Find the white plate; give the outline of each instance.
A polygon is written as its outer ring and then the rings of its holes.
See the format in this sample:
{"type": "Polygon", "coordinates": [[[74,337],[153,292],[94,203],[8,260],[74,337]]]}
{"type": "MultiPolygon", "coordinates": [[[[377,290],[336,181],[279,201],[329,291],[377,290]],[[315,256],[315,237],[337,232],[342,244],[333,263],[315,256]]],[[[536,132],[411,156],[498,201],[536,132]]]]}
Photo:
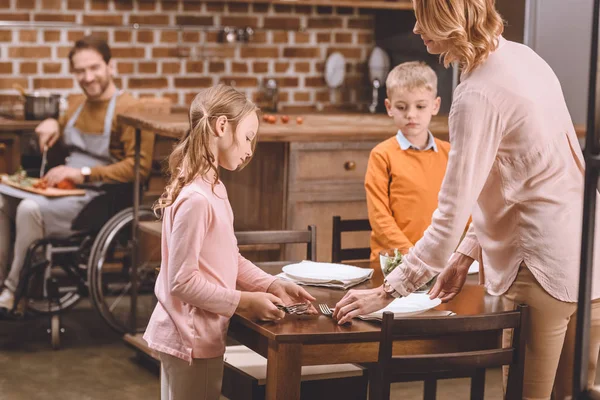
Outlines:
{"type": "Polygon", "coordinates": [[[372,269],[354,267],[349,265],[328,263],[321,263],[306,261],[285,266],[281,269],[289,276],[305,283],[323,283],[335,281],[346,282],[364,279],[367,276],[372,273],[372,269]]]}
{"type": "Polygon", "coordinates": [[[471,265],[468,271],[468,274],[475,274],[479,272],[479,262],[475,260],[471,265]]]}
{"type": "Polygon", "coordinates": [[[365,315],[358,316],[360,319],[369,320],[378,319],[376,320],[381,320],[383,316],[383,312],[390,311],[394,313],[394,318],[401,318],[422,313],[431,309],[441,304],[440,298],[430,299],[428,294],[420,293],[413,293],[408,296],[396,299],[386,307],[384,309],[365,315]]]}
{"type": "Polygon", "coordinates": [[[337,88],[341,86],[344,80],[346,67],[345,63],[345,59],[343,55],[339,52],[335,52],[330,54],[326,61],[325,68],[325,80],[329,88],[337,88]]]}

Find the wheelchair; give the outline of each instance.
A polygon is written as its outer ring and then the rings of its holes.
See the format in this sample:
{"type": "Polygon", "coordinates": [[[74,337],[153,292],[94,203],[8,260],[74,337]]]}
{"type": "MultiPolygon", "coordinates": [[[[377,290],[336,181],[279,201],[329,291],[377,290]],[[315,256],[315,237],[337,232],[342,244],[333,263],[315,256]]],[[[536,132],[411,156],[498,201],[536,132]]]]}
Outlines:
{"type": "MultiPolygon", "coordinates": [[[[144,331],[156,303],[154,295],[155,270],[160,264],[160,239],[139,233],[137,243],[132,242],[134,211],[132,205],[134,184],[107,184],[102,187],[103,193],[92,200],[82,211],[73,223],[73,231],[78,232],[67,238],[45,238],[35,242],[29,247],[19,284],[15,293],[15,304],[12,310],[6,310],[4,317],[10,319],[19,319],[35,315],[42,315],[50,318],[50,329],[51,344],[54,349],[60,348],[60,335],[65,331],[61,326],[61,314],[73,307],[83,298],[88,298],[103,320],[118,333],[144,331]],[[131,273],[134,260],[136,260],[136,290],[133,296],[131,273]],[[135,258],[133,252],[137,248],[135,258]]],[[[155,217],[150,207],[141,205],[138,211],[138,221],[153,221],[155,217]]]]}

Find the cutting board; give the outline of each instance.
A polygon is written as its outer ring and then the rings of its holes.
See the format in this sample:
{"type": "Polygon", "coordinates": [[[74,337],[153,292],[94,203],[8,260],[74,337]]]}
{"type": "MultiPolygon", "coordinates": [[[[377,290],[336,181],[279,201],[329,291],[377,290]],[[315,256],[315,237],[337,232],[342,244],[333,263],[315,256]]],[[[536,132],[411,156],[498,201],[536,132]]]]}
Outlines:
{"type": "MultiPolygon", "coordinates": [[[[48,197],[54,197],[77,196],[82,196],[87,192],[83,189],[72,189],[70,190],[54,188],[41,189],[35,188],[28,186],[22,186],[18,184],[7,179],[7,175],[0,175],[1,181],[2,183],[15,188],[25,191],[37,194],[48,197]]],[[[40,179],[30,178],[35,182],[40,179]]]]}

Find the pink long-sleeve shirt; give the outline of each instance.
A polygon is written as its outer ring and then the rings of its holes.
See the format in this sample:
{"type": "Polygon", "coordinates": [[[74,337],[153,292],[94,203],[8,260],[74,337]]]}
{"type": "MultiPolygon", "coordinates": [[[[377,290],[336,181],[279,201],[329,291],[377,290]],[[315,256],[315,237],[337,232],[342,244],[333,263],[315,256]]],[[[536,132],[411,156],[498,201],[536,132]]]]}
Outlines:
{"type": "MultiPolygon", "coordinates": [[[[556,299],[569,302],[577,302],[582,220],[584,177],[584,160],[558,79],[548,64],[529,48],[499,37],[499,46],[482,65],[463,77],[461,84],[456,88],[449,118],[451,149],[446,173],[439,195],[438,209],[434,213],[431,225],[405,258],[403,264],[388,276],[388,282],[401,294],[406,296],[425,283],[444,268],[457,245],[470,214],[474,217],[470,229],[457,251],[481,262],[485,277],[485,286],[491,294],[500,295],[507,291],[515,279],[520,264],[524,261],[543,288],[556,299]]],[[[594,273],[593,298],[600,298],[599,273],[594,273]]],[[[595,257],[595,267],[600,258],[595,257]]]]}
{"type": "Polygon", "coordinates": [[[165,209],[162,224],[161,267],[155,287],[155,292],[158,302],[143,337],[151,348],[191,362],[192,358],[213,358],[224,354],[226,336],[230,317],[234,314],[240,300],[241,293],[237,288],[247,291],[265,291],[276,278],[264,272],[240,255],[233,227],[233,214],[224,185],[220,183],[212,190],[210,183],[200,178],[184,187],[173,204],[165,209]]]}

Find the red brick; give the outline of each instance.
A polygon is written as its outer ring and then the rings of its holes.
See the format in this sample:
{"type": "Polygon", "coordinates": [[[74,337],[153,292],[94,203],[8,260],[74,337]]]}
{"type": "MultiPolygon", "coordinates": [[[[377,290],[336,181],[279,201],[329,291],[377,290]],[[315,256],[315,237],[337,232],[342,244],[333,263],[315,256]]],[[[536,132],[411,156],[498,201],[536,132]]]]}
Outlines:
{"type": "Polygon", "coordinates": [[[178,38],[178,32],[174,31],[162,31],[160,41],[164,43],[178,43],[179,39],[178,38]]]}
{"type": "Polygon", "coordinates": [[[283,77],[281,78],[277,78],[278,85],[283,88],[285,87],[289,88],[290,87],[295,88],[293,87],[298,87],[299,83],[299,79],[296,77],[283,77]]]}
{"type": "Polygon", "coordinates": [[[298,30],[300,27],[300,18],[296,17],[280,18],[282,17],[265,17],[263,27],[266,29],[273,29],[294,30],[298,30]]]}
{"type": "Polygon", "coordinates": [[[35,22],[36,21],[49,22],[73,22],[73,24],[76,20],[76,16],[73,14],[66,14],[63,13],[59,14],[35,14],[34,17],[35,22]]]}
{"type": "Polygon", "coordinates": [[[17,0],[16,3],[16,9],[35,9],[36,3],[36,1],[34,0],[17,0]]]}
{"type": "Polygon", "coordinates": [[[33,81],[33,89],[69,89],[73,88],[73,79],[69,78],[35,78],[33,81]]]}
{"type": "Polygon", "coordinates": [[[269,63],[267,62],[254,62],[252,68],[254,73],[268,73],[269,69],[269,63]]]}
{"type": "MultiPolygon", "coordinates": [[[[213,31],[209,31],[205,32],[205,42],[210,43],[217,43],[219,40],[219,32],[213,31]]],[[[252,42],[254,39],[255,38],[252,38],[252,42]]]]}
{"type": "Polygon", "coordinates": [[[348,20],[348,28],[355,29],[373,29],[374,25],[374,22],[372,18],[364,19],[356,18],[352,18],[348,20]]]}
{"type": "Polygon", "coordinates": [[[354,15],[356,10],[355,8],[349,7],[337,7],[336,10],[337,14],[340,15],[354,15]]]}
{"type": "Polygon", "coordinates": [[[121,15],[107,14],[101,14],[99,15],[83,15],[83,25],[107,25],[109,26],[114,25],[123,25],[123,18],[121,15]]]}
{"type": "Polygon", "coordinates": [[[28,86],[28,82],[26,78],[1,78],[0,81],[0,89],[13,89],[13,84],[18,84],[25,88],[29,87],[28,86]]]}
{"type": "Polygon", "coordinates": [[[324,15],[329,15],[333,13],[333,7],[329,6],[318,6],[317,9],[317,14],[324,15]]]}
{"type": "Polygon", "coordinates": [[[108,8],[109,1],[107,0],[92,0],[91,3],[91,9],[96,11],[96,10],[100,11],[104,11],[108,10],[109,6],[108,8]]]}
{"type": "Polygon", "coordinates": [[[71,46],[60,46],[56,48],[57,56],[59,58],[67,58],[72,48],[71,46]]]}
{"type": "Polygon", "coordinates": [[[11,62],[1,62],[0,65],[0,74],[12,74],[13,71],[12,64],[11,62]]]}
{"type": "Polygon", "coordinates": [[[295,72],[300,73],[306,73],[310,72],[310,63],[308,62],[298,62],[294,64],[294,68],[295,72]]]}
{"type": "Polygon", "coordinates": [[[41,4],[41,8],[45,10],[54,10],[59,11],[62,7],[62,1],[60,0],[42,0],[41,4]]]}
{"type": "Polygon", "coordinates": [[[328,55],[334,52],[339,52],[347,58],[361,58],[362,49],[360,48],[353,47],[347,48],[342,48],[332,47],[327,49],[327,55],[328,55]]]}
{"type": "MultiPolygon", "coordinates": [[[[167,98],[171,100],[172,104],[178,104],[179,100],[179,94],[177,93],[163,93],[163,98],[167,98]]],[[[164,9],[164,4],[163,7],[164,9]]]]}
{"type": "Polygon", "coordinates": [[[10,0],[0,0],[0,8],[9,8],[11,7],[10,0]]]}
{"type": "MultiPolygon", "coordinates": [[[[315,100],[319,102],[329,102],[330,100],[330,95],[329,91],[320,91],[315,93],[315,100]]],[[[319,85],[317,86],[321,86],[323,85],[319,85]]]]}
{"type": "Polygon", "coordinates": [[[294,35],[294,43],[297,44],[306,44],[310,42],[310,33],[306,32],[295,32],[294,35]]]}
{"type": "Polygon", "coordinates": [[[28,21],[30,20],[29,15],[28,13],[19,13],[19,14],[10,12],[12,13],[0,13],[0,20],[7,21],[28,21]]]}
{"type": "Polygon", "coordinates": [[[95,30],[90,33],[90,34],[94,36],[102,39],[108,42],[109,40],[109,32],[107,31],[103,31],[95,30]]]}
{"type": "Polygon", "coordinates": [[[169,15],[130,15],[130,23],[134,24],[135,23],[142,25],[146,24],[151,25],[169,25],[169,15]]]}
{"type": "Polygon", "coordinates": [[[320,87],[325,85],[325,82],[323,77],[305,77],[305,87],[320,87]]]}
{"type": "Polygon", "coordinates": [[[149,31],[145,30],[143,31],[138,31],[137,34],[137,42],[142,43],[153,43],[154,41],[154,31],[149,31]]]}
{"type": "Polygon", "coordinates": [[[157,96],[155,94],[151,93],[140,93],[139,96],[139,98],[157,98],[157,96]]]}
{"type": "Polygon", "coordinates": [[[47,58],[51,57],[51,48],[43,46],[36,46],[34,47],[13,47],[9,48],[9,58],[47,58]]]}
{"type": "Polygon", "coordinates": [[[225,10],[225,6],[224,2],[207,2],[206,5],[206,10],[210,12],[222,12],[225,10]]]}
{"type": "Polygon", "coordinates": [[[292,5],[279,4],[275,4],[273,5],[275,13],[292,13],[293,11],[294,10],[292,5]]]}
{"type": "Polygon", "coordinates": [[[178,9],[178,1],[176,0],[162,0],[161,4],[163,12],[164,11],[177,11],[178,9]]]}
{"type": "Polygon", "coordinates": [[[174,86],[177,88],[198,88],[207,87],[212,85],[212,78],[208,77],[197,77],[193,78],[174,78],[174,86]]]}
{"type": "Polygon", "coordinates": [[[11,42],[12,40],[12,31],[8,30],[0,30],[0,42],[11,42]]]}
{"type": "Polygon", "coordinates": [[[313,11],[313,6],[306,5],[302,6],[301,5],[297,5],[295,8],[296,15],[297,14],[311,15],[313,11]]]}
{"type": "Polygon", "coordinates": [[[268,13],[270,5],[271,4],[263,4],[255,3],[252,5],[252,9],[254,13],[259,13],[264,14],[268,13]]]}
{"type": "Polygon", "coordinates": [[[320,48],[290,47],[283,49],[283,57],[290,58],[320,58],[320,48]]]}
{"type": "Polygon", "coordinates": [[[138,72],[147,74],[148,73],[152,73],[156,74],[157,72],[157,63],[155,62],[140,62],[138,65],[138,72]]]}
{"type": "Polygon", "coordinates": [[[296,92],[293,97],[294,99],[294,101],[301,101],[306,102],[310,101],[310,92],[296,92]]]}
{"type": "Polygon", "coordinates": [[[290,66],[290,63],[288,62],[276,62],[275,65],[275,72],[280,73],[282,73],[287,72],[290,66]]]}
{"type": "Polygon", "coordinates": [[[228,11],[232,13],[248,13],[249,11],[249,4],[239,3],[228,3],[228,11]]]}
{"type": "Polygon", "coordinates": [[[232,62],[231,65],[231,72],[234,73],[248,73],[248,65],[247,63],[239,62],[232,62]]]}
{"type": "Polygon", "coordinates": [[[35,62],[23,62],[21,63],[20,64],[19,73],[26,74],[37,74],[38,69],[37,68],[37,63],[35,62]]]}
{"type": "Polygon", "coordinates": [[[118,74],[133,74],[134,72],[134,63],[130,62],[118,62],[117,65],[117,70],[118,74]]]}
{"type": "Polygon", "coordinates": [[[143,11],[155,11],[156,9],[156,0],[138,0],[138,10],[143,11]]]}
{"type": "Polygon", "coordinates": [[[214,58],[218,58],[222,59],[235,57],[235,47],[229,46],[207,46],[201,48],[200,56],[202,57],[209,58],[213,57],[214,58]]]}
{"type": "Polygon", "coordinates": [[[225,63],[221,61],[217,61],[219,62],[210,62],[209,65],[209,72],[214,73],[224,72],[225,70],[225,63]]]}
{"type": "Polygon", "coordinates": [[[189,25],[210,26],[214,25],[214,21],[212,16],[184,16],[180,15],[176,17],[176,25],[189,25]]]}
{"type": "Polygon", "coordinates": [[[45,31],[44,34],[44,41],[47,42],[59,42],[61,39],[61,32],[59,31],[45,31]]]}
{"type": "Polygon", "coordinates": [[[253,43],[266,43],[267,41],[267,32],[265,31],[256,31],[252,37],[250,38],[250,42],[253,43]]]}
{"type": "Polygon", "coordinates": [[[256,17],[252,17],[222,16],[221,19],[221,25],[223,26],[246,27],[244,26],[256,27],[258,24],[258,20],[256,17]]]}
{"type": "Polygon", "coordinates": [[[308,18],[308,28],[325,29],[342,28],[342,19],[337,17],[328,17],[324,18],[308,18]]]}
{"type": "Polygon", "coordinates": [[[132,32],[127,30],[115,30],[114,33],[114,41],[118,43],[121,42],[125,42],[130,43],[132,39],[132,32]]]}
{"type": "Polygon", "coordinates": [[[221,77],[220,82],[234,87],[257,87],[258,83],[257,78],[253,77],[248,77],[236,76],[234,77],[221,77]]]}
{"type": "Polygon", "coordinates": [[[371,33],[358,33],[358,43],[361,44],[365,44],[372,43],[373,41],[373,34],[371,33]]]}
{"type": "Polygon", "coordinates": [[[179,74],[181,70],[181,63],[175,62],[162,62],[162,73],[165,74],[179,74]]]}
{"type": "Polygon", "coordinates": [[[184,0],[183,3],[183,11],[201,11],[202,9],[202,2],[198,0],[184,0]]]}
{"type": "Polygon", "coordinates": [[[130,78],[129,81],[128,87],[134,89],[159,89],[168,87],[168,83],[166,78],[154,77],[156,78],[130,78]]]}
{"type": "Polygon", "coordinates": [[[327,43],[331,42],[331,33],[317,33],[317,43],[327,43]]]}
{"type": "Polygon", "coordinates": [[[67,35],[67,38],[69,42],[74,42],[84,37],[85,36],[85,32],[83,31],[69,31],[67,35]]]}
{"type": "Polygon", "coordinates": [[[240,48],[240,54],[242,58],[279,58],[279,49],[276,47],[255,47],[245,46],[240,48]]]}
{"type": "Polygon", "coordinates": [[[182,38],[183,42],[187,42],[198,43],[200,42],[200,32],[196,32],[184,31],[182,33],[182,38]]]}
{"type": "Polygon", "coordinates": [[[277,30],[279,31],[272,31],[272,41],[274,44],[287,43],[289,42],[289,38],[288,33],[289,32],[277,30]]]}
{"type": "Polygon", "coordinates": [[[186,57],[186,54],[189,54],[190,50],[189,47],[183,47],[177,46],[179,47],[156,47],[152,49],[152,57],[157,58],[177,58],[186,57]]]}
{"type": "Polygon", "coordinates": [[[116,78],[113,78],[114,83],[117,88],[124,88],[123,82],[122,78],[118,77],[114,77],[116,78]]]}
{"type": "Polygon", "coordinates": [[[134,47],[116,48],[111,48],[112,56],[116,58],[145,58],[145,48],[134,47]]]}
{"type": "MultiPolygon", "coordinates": [[[[191,104],[193,100],[196,97],[197,93],[198,92],[193,92],[189,93],[186,93],[184,96],[184,103],[187,105],[191,104]]],[[[212,85],[208,84],[207,87],[212,85]]],[[[212,81],[211,82],[212,84],[212,81]]]]}
{"type": "Polygon", "coordinates": [[[70,10],[84,10],[85,6],[85,0],[68,0],[67,3],[67,8],[70,10]]]}
{"type": "Polygon", "coordinates": [[[55,63],[48,62],[50,63],[44,63],[43,66],[43,72],[46,74],[58,74],[62,72],[62,64],[53,62],[55,63]]]}
{"type": "Polygon", "coordinates": [[[353,39],[353,37],[352,33],[336,33],[334,37],[334,41],[337,43],[352,43],[353,39]]]}
{"type": "Polygon", "coordinates": [[[115,9],[119,11],[129,11],[133,10],[133,0],[115,0],[114,3],[115,9]]]}

